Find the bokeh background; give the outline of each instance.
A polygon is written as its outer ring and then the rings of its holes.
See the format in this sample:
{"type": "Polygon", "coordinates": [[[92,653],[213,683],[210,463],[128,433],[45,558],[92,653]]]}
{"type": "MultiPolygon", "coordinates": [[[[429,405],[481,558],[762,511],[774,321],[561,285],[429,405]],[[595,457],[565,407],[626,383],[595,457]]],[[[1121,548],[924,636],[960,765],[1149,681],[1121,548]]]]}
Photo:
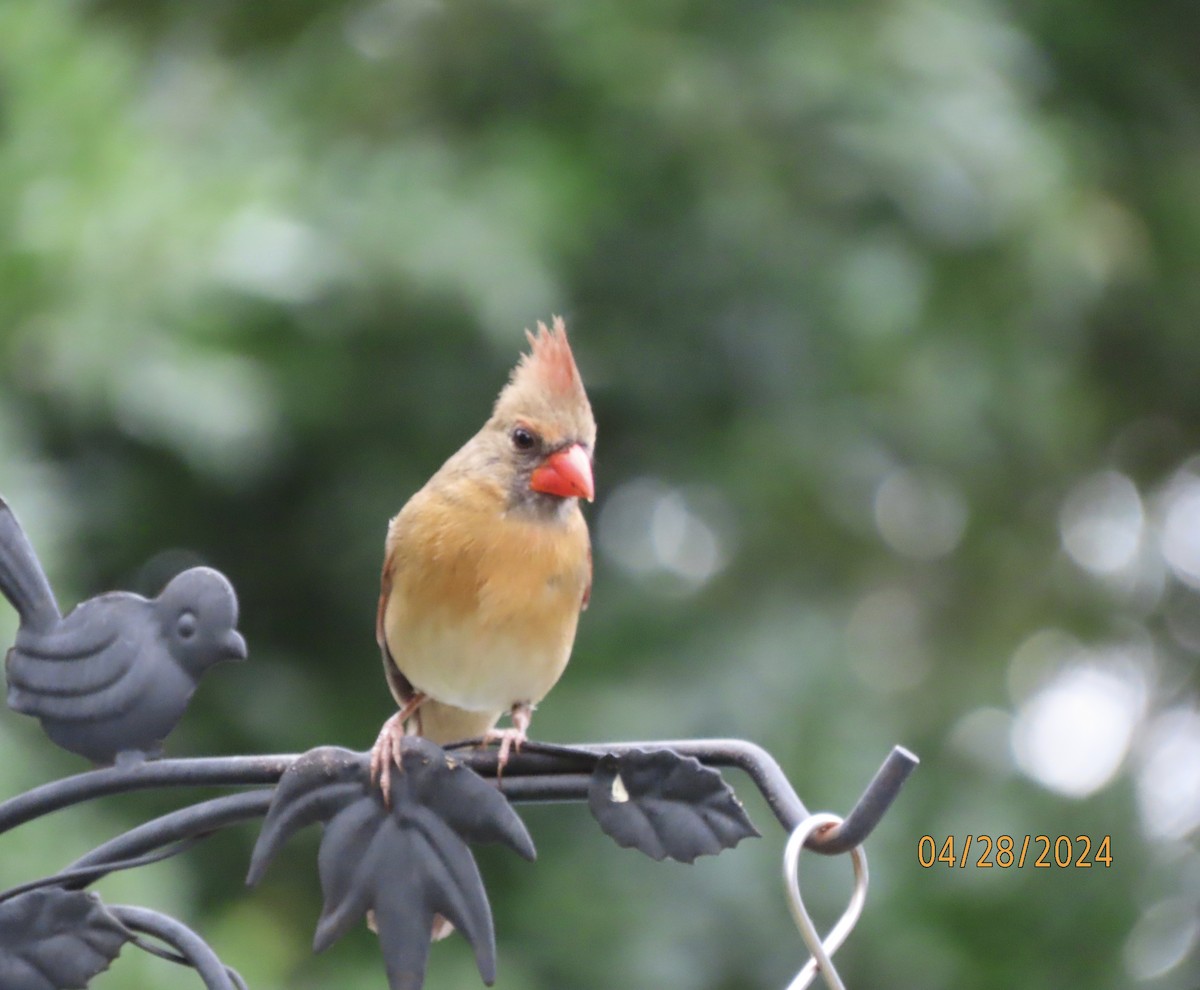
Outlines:
{"type": "MultiPolygon", "coordinates": [[[[329,742],[365,749],[391,708],[372,634],[386,519],[479,426],[535,320],[563,313],[600,422],[595,589],[568,674],[536,716],[535,736],[556,741],[741,735],[773,751],[811,808],[846,810],[894,742],[919,753],[922,765],[868,846],[874,880],[865,916],[837,960],[852,988],[1194,988],[1199,984],[1200,616],[1200,9],[1186,2],[907,0],[887,3],[331,0],[287,4],[9,1],[0,8],[0,487],[28,528],[65,605],[116,586],[154,594],[174,571],[201,560],[226,571],[240,592],[252,662],[212,673],[168,748],[173,755],[297,751],[329,742]],[[921,835],[1111,836],[1111,868],[920,868],[921,835]]],[[[652,863],[607,841],[580,806],[526,809],[539,863],[484,849],[480,858],[497,917],[501,988],[782,988],[806,957],[787,914],[777,869],[784,838],[751,788],[732,775],[765,837],[691,867],[652,863]]],[[[221,835],[183,858],[104,882],[102,896],[170,911],[198,928],[255,989],[385,986],[377,949],[365,927],[314,958],[316,835],[297,840],[253,893],[241,886],[254,829],[221,835]]],[[[176,805],[179,794],[114,799],[5,836],[0,871],[5,887],[51,870],[144,816],[176,805]]],[[[5,795],[82,768],[24,717],[0,717],[5,795]]],[[[849,895],[849,864],[804,859],[802,882],[817,915],[830,924],[849,895]]],[[[183,979],[169,964],[129,949],[97,988],[159,988],[183,979]]],[[[434,947],[429,988],[479,985],[464,941],[434,947]]],[[[12,610],[0,606],[2,641],[15,631],[12,610]]]]}

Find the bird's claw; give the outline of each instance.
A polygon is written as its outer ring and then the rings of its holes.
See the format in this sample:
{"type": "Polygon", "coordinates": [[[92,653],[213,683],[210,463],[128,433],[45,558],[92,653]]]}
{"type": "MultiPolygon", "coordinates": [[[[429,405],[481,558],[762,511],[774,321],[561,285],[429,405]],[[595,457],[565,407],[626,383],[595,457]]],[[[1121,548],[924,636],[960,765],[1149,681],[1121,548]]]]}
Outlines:
{"type": "Polygon", "coordinates": [[[385,721],[373,746],[370,755],[370,782],[380,786],[385,807],[390,808],[390,788],[391,778],[390,767],[394,764],[398,771],[402,771],[403,741],[406,734],[405,724],[415,714],[426,699],[426,695],[418,692],[413,694],[397,712],[385,721]]]}
{"type": "Polygon", "coordinates": [[[391,765],[402,768],[402,744],[405,734],[402,712],[397,712],[384,723],[371,750],[370,757],[370,778],[372,785],[379,784],[385,807],[390,807],[391,765]]]}
{"type": "Polygon", "coordinates": [[[512,727],[504,729],[490,729],[483,737],[484,745],[499,741],[500,747],[498,755],[497,776],[501,775],[509,759],[511,752],[519,752],[528,737],[528,730],[531,720],[532,709],[530,705],[521,704],[513,707],[511,714],[512,727]]]}
{"type": "Polygon", "coordinates": [[[498,742],[500,746],[498,757],[498,774],[503,771],[510,757],[511,752],[518,752],[527,739],[526,731],[514,727],[503,729],[490,729],[483,738],[484,745],[498,742]]]}

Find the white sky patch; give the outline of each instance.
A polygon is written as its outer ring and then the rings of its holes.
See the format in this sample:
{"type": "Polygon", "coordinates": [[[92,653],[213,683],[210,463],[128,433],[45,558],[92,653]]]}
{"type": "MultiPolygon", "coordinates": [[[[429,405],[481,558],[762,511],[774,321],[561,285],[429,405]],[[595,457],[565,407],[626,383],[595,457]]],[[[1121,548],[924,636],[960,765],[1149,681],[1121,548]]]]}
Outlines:
{"type": "Polygon", "coordinates": [[[313,299],[326,289],[333,275],[340,275],[344,264],[310,227],[290,217],[253,206],[239,213],[227,224],[213,260],[214,273],[223,280],[245,291],[282,303],[302,303],[313,299]]]}
{"type": "Polygon", "coordinates": [[[886,543],[899,554],[917,560],[933,560],[946,556],[958,546],[966,526],[968,513],[967,504],[959,489],[947,479],[935,473],[898,468],[889,473],[876,491],[874,505],[876,526],[886,543]]]}
{"type": "Polygon", "coordinates": [[[1195,588],[1200,588],[1200,477],[1190,471],[1183,471],[1172,480],[1163,495],[1163,515],[1161,537],[1161,551],[1172,571],[1179,579],[1195,588]]]}
{"type": "Polygon", "coordinates": [[[1100,790],[1115,776],[1128,752],[1132,738],[1146,705],[1147,688],[1145,674],[1132,664],[1113,663],[1110,654],[1096,654],[1092,660],[1065,667],[1032,694],[1019,707],[1012,727],[1011,742],[1017,765],[1027,775],[1046,788],[1071,797],[1082,798],[1100,790]]]}
{"type": "Polygon", "coordinates": [[[1007,671],[1007,681],[1010,697],[1018,704],[1026,699],[1064,667],[1083,660],[1086,651],[1082,643],[1065,631],[1055,628],[1046,628],[1034,632],[1021,643],[1014,652],[1007,671]]]}
{"type": "Polygon", "coordinates": [[[1140,981],[1156,980],[1183,962],[1195,945],[1200,931],[1200,918],[1192,901],[1176,898],[1156,903],[1144,912],[1125,943],[1123,954],[1126,968],[1131,977],[1140,981]]]}
{"type": "Polygon", "coordinates": [[[117,420],[127,434],[171,447],[201,471],[231,478],[264,470],[284,439],[277,392],[265,366],[251,358],[182,348],[159,338],[131,356],[124,374],[115,384],[113,399],[117,420]]]}
{"type": "Polygon", "coordinates": [[[1091,475],[1078,483],[1065,498],[1060,514],[1060,530],[1063,547],[1078,566],[1095,575],[1104,576],[1116,574],[1132,566],[1137,560],[1145,526],[1145,515],[1141,498],[1134,483],[1123,474],[1110,470],[1091,475]]]}
{"type": "Polygon", "coordinates": [[[1153,720],[1146,733],[1141,765],[1136,777],[1138,805],[1144,831],[1151,839],[1162,840],[1182,839],[1200,826],[1200,712],[1191,709],[1179,708],[1165,712],[1153,720]]]}
{"type": "Polygon", "coordinates": [[[728,563],[727,530],[716,518],[727,513],[723,498],[711,490],[697,491],[671,487],[653,478],[638,478],[619,487],[605,502],[598,521],[598,542],[603,551],[625,570],[642,575],[667,574],[679,579],[688,587],[698,588],[716,575],[728,563]]]}

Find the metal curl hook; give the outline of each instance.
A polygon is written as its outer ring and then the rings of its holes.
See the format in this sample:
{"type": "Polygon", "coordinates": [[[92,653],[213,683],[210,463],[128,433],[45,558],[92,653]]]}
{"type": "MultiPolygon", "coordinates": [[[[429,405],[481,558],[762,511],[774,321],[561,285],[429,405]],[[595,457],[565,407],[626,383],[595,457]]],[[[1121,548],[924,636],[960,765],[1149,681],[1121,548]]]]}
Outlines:
{"type": "Polygon", "coordinates": [[[787,990],[804,990],[811,985],[819,971],[830,990],[847,990],[830,958],[843,943],[859,919],[865,903],[868,881],[866,853],[860,844],[850,850],[854,874],[854,887],[849,904],[828,935],[822,940],[804,904],[799,887],[799,858],[807,840],[815,833],[837,827],[844,819],[829,813],[811,814],[793,830],[785,847],[783,861],[783,877],[791,914],[812,956],[789,985],[787,990]]]}

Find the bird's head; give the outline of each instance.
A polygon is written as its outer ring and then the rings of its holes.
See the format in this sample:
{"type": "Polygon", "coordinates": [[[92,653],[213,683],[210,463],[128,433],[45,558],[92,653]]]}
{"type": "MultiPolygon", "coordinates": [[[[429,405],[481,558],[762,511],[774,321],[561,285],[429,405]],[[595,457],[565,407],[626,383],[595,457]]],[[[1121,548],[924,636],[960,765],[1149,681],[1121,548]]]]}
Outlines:
{"type": "Polygon", "coordinates": [[[594,483],[592,465],[596,435],[595,420],[569,345],[561,316],[555,318],[551,329],[539,322],[537,335],[526,333],[531,349],[520,360],[496,402],[493,413],[482,432],[486,455],[506,481],[510,504],[553,514],[577,498],[594,499],[594,483]]]}
{"type": "Polygon", "coordinates": [[[228,580],[219,571],[206,567],[195,567],[181,573],[171,580],[156,601],[156,610],[172,653],[190,673],[197,677],[213,664],[226,660],[244,660],[247,656],[247,647],[244,639],[236,629],[238,610],[236,595],[228,580]]]}

